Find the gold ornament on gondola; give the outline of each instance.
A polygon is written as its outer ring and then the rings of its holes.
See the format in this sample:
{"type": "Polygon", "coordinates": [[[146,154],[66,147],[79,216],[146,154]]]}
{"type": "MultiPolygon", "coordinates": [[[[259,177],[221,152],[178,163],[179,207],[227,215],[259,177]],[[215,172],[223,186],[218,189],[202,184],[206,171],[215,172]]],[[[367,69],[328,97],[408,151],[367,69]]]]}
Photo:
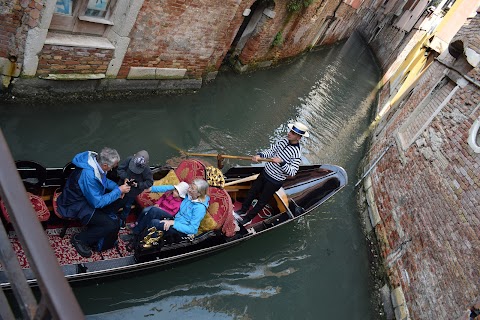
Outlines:
{"type": "Polygon", "coordinates": [[[223,188],[225,183],[225,180],[222,171],[218,168],[212,166],[208,166],[207,168],[206,166],[206,177],[207,183],[211,186],[219,187],[223,188]]]}
{"type": "Polygon", "coordinates": [[[163,232],[161,231],[157,231],[156,227],[150,227],[152,228],[148,229],[148,233],[141,242],[144,249],[145,248],[150,248],[153,246],[157,246],[162,238],[163,236],[163,232]]]}

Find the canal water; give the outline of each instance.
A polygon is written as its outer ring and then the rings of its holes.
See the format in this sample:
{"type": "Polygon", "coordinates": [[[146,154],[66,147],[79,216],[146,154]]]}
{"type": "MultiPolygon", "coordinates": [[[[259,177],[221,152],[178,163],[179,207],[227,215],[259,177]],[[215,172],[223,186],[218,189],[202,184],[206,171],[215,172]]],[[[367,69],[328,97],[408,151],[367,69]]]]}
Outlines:
{"type": "MultiPolygon", "coordinates": [[[[358,178],[360,161],[364,155],[377,84],[380,72],[369,49],[358,36],[353,36],[346,42],[314,50],[285,65],[268,70],[240,75],[225,71],[196,93],[179,96],[159,96],[129,100],[92,103],[62,103],[32,106],[12,105],[0,107],[0,123],[15,159],[34,160],[48,166],[64,166],[76,153],[86,150],[98,150],[105,146],[116,148],[123,158],[143,148],[149,151],[152,163],[162,164],[168,160],[179,156],[179,149],[193,152],[250,155],[268,147],[276,139],[286,135],[288,122],[300,120],[310,128],[310,138],[302,139],[305,163],[329,163],[344,166],[349,176],[349,185],[311,215],[217,255],[167,270],[113,281],[106,281],[75,287],[74,291],[84,312],[91,319],[174,319],[185,318],[208,319],[384,319],[379,311],[369,259],[369,250],[364,236],[354,185],[358,178]]],[[[250,165],[248,161],[229,161],[225,166],[250,165]]]]}

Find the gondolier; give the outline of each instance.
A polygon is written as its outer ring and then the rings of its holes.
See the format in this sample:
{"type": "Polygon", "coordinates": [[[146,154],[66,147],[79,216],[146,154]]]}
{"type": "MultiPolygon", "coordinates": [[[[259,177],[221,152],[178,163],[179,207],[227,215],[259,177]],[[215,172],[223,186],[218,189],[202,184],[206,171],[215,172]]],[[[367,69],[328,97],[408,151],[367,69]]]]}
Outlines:
{"type": "Polygon", "coordinates": [[[254,182],[242,204],[241,209],[235,213],[241,217],[241,222],[244,225],[248,224],[264,207],[269,201],[277,190],[281,188],[284,181],[288,176],[295,176],[299,169],[301,161],[301,150],[299,142],[301,138],[309,136],[308,129],[305,125],[299,122],[296,122],[292,124],[288,124],[289,131],[286,137],[279,140],[269,149],[259,153],[252,157],[252,161],[257,162],[261,158],[272,158],[272,162],[267,162],[263,170],[254,182]],[[258,200],[255,206],[249,210],[253,201],[258,195],[258,200]]]}

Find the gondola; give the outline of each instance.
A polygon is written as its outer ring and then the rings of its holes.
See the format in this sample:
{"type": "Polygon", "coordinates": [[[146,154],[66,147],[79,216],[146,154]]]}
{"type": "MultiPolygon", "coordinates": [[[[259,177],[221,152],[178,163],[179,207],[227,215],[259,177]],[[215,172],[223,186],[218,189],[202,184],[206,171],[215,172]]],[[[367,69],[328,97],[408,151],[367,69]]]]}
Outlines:
{"type": "MultiPolygon", "coordinates": [[[[79,231],[82,226],[76,221],[60,219],[55,211],[55,199],[73,168],[70,163],[62,168],[43,168],[40,164],[28,161],[16,161],[17,168],[55,254],[67,280],[72,283],[88,281],[103,278],[113,278],[148,270],[161,270],[179,263],[200,258],[233,247],[261,234],[291,222],[315,210],[323,203],[340,191],[347,183],[348,178],[344,169],[335,165],[302,165],[296,176],[288,178],[267,206],[246,226],[237,223],[234,216],[234,210],[239,209],[242,201],[256,177],[262,170],[262,166],[235,166],[223,172],[198,159],[184,159],[176,166],[152,167],[156,184],[167,183],[170,176],[182,181],[190,182],[195,178],[201,177],[209,181],[210,208],[214,211],[207,214],[215,221],[215,225],[205,229],[199,234],[171,243],[165,243],[159,252],[152,256],[139,256],[135,251],[130,251],[126,243],[119,239],[118,246],[100,253],[96,252],[89,258],[80,257],[70,243],[70,236],[79,231]],[[216,173],[218,177],[212,178],[212,172],[216,173]],[[41,205],[34,201],[41,201],[41,205]]],[[[28,283],[32,286],[36,286],[37,282],[6,213],[4,206],[0,203],[3,223],[28,283]]],[[[154,202],[149,193],[141,193],[128,219],[133,220],[140,210],[154,202]]],[[[0,286],[5,289],[11,288],[6,270],[0,267],[0,286]]],[[[128,232],[120,229],[120,234],[128,232]]]]}

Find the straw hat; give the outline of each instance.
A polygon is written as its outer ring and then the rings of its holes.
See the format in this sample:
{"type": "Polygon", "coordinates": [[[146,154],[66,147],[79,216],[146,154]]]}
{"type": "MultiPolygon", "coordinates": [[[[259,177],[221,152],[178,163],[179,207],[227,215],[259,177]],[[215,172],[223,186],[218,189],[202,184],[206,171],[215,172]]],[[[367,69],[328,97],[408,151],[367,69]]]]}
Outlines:
{"type": "Polygon", "coordinates": [[[309,137],[308,129],[305,125],[300,122],[296,122],[292,124],[288,124],[288,128],[292,131],[300,135],[305,137],[309,137]]]}

